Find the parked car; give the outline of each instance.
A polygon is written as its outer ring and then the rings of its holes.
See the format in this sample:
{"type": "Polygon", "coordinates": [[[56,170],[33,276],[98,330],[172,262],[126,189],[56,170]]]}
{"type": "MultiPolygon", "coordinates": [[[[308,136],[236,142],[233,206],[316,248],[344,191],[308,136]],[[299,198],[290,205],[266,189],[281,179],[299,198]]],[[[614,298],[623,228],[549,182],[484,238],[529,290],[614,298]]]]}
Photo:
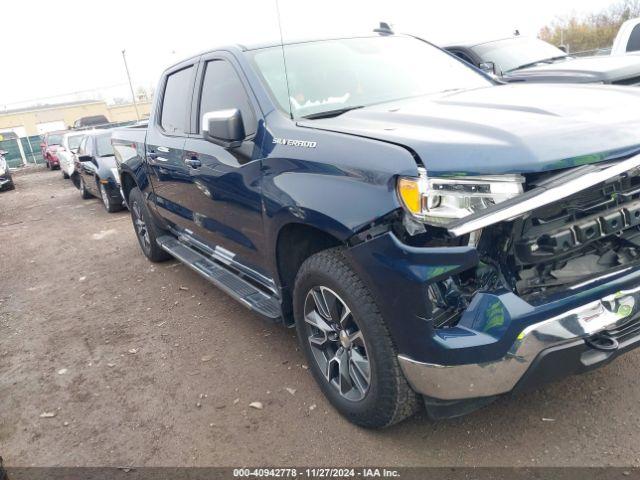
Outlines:
{"type": "Polygon", "coordinates": [[[614,41],[611,51],[611,55],[623,55],[629,53],[640,52],[640,18],[634,18],[623,23],[614,41]]]}
{"type": "Polygon", "coordinates": [[[88,116],[82,117],[74,122],[73,129],[80,129],[93,128],[108,125],[109,121],[106,116],[102,115],[94,115],[92,116],[88,116]]]}
{"type": "Polygon", "coordinates": [[[110,213],[123,209],[123,200],[120,192],[119,177],[116,167],[113,148],[111,144],[111,130],[93,130],[84,134],[80,142],[76,155],[76,160],[72,179],[79,190],[83,199],[94,197],[101,199],[106,210],[110,213]]]}
{"type": "Polygon", "coordinates": [[[446,49],[466,62],[495,74],[502,80],[508,82],[578,83],[598,83],[628,85],[640,85],[640,57],[610,56],[599,55],[587,57],[572,57],[560,49],[539,39],[517,36],[516,37],[489,41],[447,44],[446,49]]]}
{"type": "Polygon", "coordinates": [[[59,149],[64,135],[67,131],[57,131],[46,133],[43,137],[41,147],[42,156],[48,169],[60,169],[60,162],[58,156],[58,149],[59,149]]]}
{"type": "Polygon", "coordinates": [[[62,137],[61,144],[57,149],[56,153],[63,176],[66,179],[70,178],[75,170],[75,161],[76,163],[75,155],[81,140],[85,134],[76,132],[67,132],[62,137]]]}
{"type": "Polygon", "coordinates": [[[5,156],[7,152],[3,150],[0,150],[0,191],[5,190],[11,190],[15,189],[15,185],[8,165],[5,156]]]}
{"type": "Polygon", "coordinates": [[[257,313],[296,328],[300,345],[316,381],[333,406],[355,424],[382,428],[409,416],[424,405],[431,416],[441,418],[465,414],[511,391],[521,391],[602,365],[640,344],[640,90],[593,85],[503,84],[423,40],[388,33],[378,36],[218,49],[185,60],[163,72],[148,127],[115,129],[112,139],[124,194],[142,252],[153,262],[175,257],[257,313]]]}

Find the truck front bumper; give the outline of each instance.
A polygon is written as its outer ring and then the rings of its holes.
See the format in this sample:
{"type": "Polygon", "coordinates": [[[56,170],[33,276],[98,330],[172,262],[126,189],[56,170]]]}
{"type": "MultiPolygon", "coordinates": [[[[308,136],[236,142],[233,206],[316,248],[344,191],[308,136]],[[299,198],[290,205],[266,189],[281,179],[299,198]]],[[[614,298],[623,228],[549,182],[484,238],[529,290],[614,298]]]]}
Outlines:
{"type": "Polygon", "coordinates": [[[529,326],[520,333],[505,356],[496,361],[458,365],[441,365],[415,361],[404,355],[399,356],[400,365],[408,381],[416,391],[431,398],[443,400],[457,400],[493,396],[509,392],[517,388],[528,388],[575,373],[579,373],[605,364],[620,354],[640,345],[640,321],[630,314],[636,305],[640,305],[640,287],[631,290],[618,292],[565,313],[529,326]]]}
{"type": "Polygon", "coordinates": [[[400,365],[410,385],[418,392],[436,401],[451,402],[493,397],[515,390],[529,387],[603,365],[622,353],[640,345],[640,267],[629,266],[548,296],[528,301],[504,288],[477,291],[455,325],[441,328],[434,325],[427,292],[429,284],[444,281],[451,276],[477,267],[479,263],[478,252],[472,247],[414,247],[405,245],[390,232],[369,241],[353,246],[349,251],[354,267],[371,288],[398,350],[400,365]]]}

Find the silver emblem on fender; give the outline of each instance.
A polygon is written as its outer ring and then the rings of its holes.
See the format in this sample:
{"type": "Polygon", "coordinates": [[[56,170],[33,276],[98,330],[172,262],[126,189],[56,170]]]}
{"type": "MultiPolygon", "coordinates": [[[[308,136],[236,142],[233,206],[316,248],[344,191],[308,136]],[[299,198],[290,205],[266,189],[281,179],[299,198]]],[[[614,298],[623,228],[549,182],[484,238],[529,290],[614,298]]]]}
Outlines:
{"type": "Polygon", "coordinates": [[[316,148],[318,142],[311,141],[307,141],[290,139],[286,139],[274,137],[273,140],[273,144],[279,144],[284,146],[288,146],[306,148],[316,148]]]}

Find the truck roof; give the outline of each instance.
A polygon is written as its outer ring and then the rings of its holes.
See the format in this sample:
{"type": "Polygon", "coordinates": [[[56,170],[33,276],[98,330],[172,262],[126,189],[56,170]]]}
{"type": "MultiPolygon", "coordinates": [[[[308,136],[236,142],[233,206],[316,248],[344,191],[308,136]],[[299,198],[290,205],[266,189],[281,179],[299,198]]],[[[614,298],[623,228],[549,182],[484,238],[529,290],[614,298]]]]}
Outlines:
{"type": "MultiPolygon", "coordinates": [[[[371,37],[388,36],[375,33],[366,33],[364,34],[348,36],[308,38],[294,39],[282,43],[280,40],[272,40],[249,44],[230,44],[208,49],[180,60],[168,66],[165,70],[169,70],[178,65],[201,56],[218,51],[239,51],[243,52],[269,48],[278,47],[282,45],[287,46],[305,43],[309,43],[325,41],[338,40],[357,38],[367,38],[371,37]]],[[[393,34],[396,36],[407,36],[400,34],[393,34]]]]}

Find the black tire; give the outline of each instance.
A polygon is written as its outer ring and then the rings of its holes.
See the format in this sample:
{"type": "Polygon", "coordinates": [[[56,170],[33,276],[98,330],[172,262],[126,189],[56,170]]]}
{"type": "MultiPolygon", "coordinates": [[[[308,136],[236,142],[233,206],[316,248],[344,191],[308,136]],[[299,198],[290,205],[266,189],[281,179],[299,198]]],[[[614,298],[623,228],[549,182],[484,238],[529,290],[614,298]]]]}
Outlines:
{"type": "MultiPolygon", "coordinates": [[[[341,248],[334,248],[314,255],[305,261],[297,274],[294,291],[294,313],[299,342],[310,366],[311,371],[324,394],[335,408],[350,421],[360,426],[370,428],[382,428],[399,422],[417,412],[422,404],[419,395],[412,390],[404,377],[397,359],[398,353],[383,319],[370,291],[348,264],[341,248]],[[305,312],[308,307],[307,301],[313,290],[321,287],[339,298],[350,312],[349,317],[355,331],[359,330],[366,352],[369,374],[367,391],[360,388],[361,398],[353,399],[346,398],[337,385],[327,378],[330,367],[323,371],[312,350],[310,338],[310,331],[315,329],[305,319],[305,312]]],[[[342,345],[343,351],[361,348],[354,343],[347,346],[342,345]]],[[[350,375],[351,384],[356,386],[355,375],[350,375]]],[[[326,340],[332,334],[323,333],[326,340]]],[[[352,353],[347,364],[351,367],[352,353]]],[[[362,360],[364,350],[359,353],[362,360]]],[[[342,338],[342,330],[337,337],[342,338]]]]}
{"type": "Polygon", "coordinates": [[[70,177],[63,169],[62,172],[63,179],[69,179],[70,177]]]}
{"type": "Polygon", "coordinates": [[[51,169],[51,167],[49,161],[46,161],[46,167],[47,169],[51,169]]]}
{"type": "Polygon", "coordinates": [[[119,211],[123,209],[122,201],[116,200],[109,196],[107,191],[103,184],[102,185],[98,179],[98,189],[103,205],[108,213],[114,213],[119,211]]]}
{"type": "Polygon", "coordinates": [[[135,186],[131,191],[129,195],[128,203],[132,218],[133,226],[141,248],[146,257],[153,262],[160,262],[168,260],[172,258],[170,254],[161,248],[157,243],[157,239],[167,233],[156,223],[145,202],[141,191],[135,186]],[[142,220],[144,227],[141,227],[140,220],[142,220]],[[145,238],[143,231],[147,234],[145,238]]]}
{"type": "Polygon", "coordinates": [[[86,186],[85,181],[82,175],[80,175],[79,182],[79,187],[81,194],[82,199],[89,199],[93,197],[93,195],[87,190],[86,186]]]}

